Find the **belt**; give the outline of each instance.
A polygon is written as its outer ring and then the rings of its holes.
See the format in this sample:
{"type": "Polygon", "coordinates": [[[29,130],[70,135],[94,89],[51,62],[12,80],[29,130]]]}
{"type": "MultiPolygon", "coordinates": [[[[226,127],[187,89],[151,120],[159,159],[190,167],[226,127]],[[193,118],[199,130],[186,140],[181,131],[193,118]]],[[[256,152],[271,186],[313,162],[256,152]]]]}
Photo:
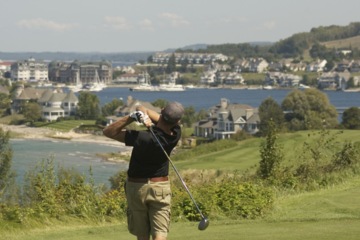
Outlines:
{"type": "Polygon", "coordinates": [[[129,182],[140,183],[147,183],[148,181],[155,182],[162,182],[167,181],[169,180],[168,176],[164,176],[164,177],[145,178],[137,178],[129,177],[127,178],[129,182]]]}

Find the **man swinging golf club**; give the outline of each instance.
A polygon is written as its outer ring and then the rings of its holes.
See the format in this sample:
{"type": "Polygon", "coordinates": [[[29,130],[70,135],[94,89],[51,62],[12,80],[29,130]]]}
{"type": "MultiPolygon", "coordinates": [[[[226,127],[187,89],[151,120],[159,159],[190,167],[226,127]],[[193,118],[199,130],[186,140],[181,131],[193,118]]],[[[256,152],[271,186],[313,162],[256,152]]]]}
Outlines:
{"type": "Polygon", "coordinates": [[[177,144],[181,137],[181,130],[179,122],[184,113],[184,108],[179,102],[170,102],[161,112],[161,114],[141,106],[137,107],[136,111],[127,116],[121,118],[103,129],[104,135],[108,137],[124,143],[128,146],[133,146],[129,167],[127,174],[128,176],[125,188],[128,205],[128,228],[130,233],[136,236],[138,240],[149,240],[151,235],[153,240],[166,240],[169,231],[171,191],[168,177],[169,167],[169,161],[168,157],[173,149],[177,144]],[[128,125],[135,121],[142,123],[150,130],[139,131],[123,129],[128,125]]]}

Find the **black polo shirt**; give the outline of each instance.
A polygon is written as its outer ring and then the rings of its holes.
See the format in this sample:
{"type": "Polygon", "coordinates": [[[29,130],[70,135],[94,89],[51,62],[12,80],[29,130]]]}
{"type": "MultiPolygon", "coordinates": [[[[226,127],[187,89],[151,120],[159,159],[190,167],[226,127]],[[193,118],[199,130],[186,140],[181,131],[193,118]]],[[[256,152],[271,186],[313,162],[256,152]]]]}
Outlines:
{"type": "MultiPolygon", "coordinates": [[[[128,172],[128,177],[139,178],[148,178],[157,177],[168,176],[169,168],[169,162],[165,154],[149,130],[144,131],[126,130],[125,141],[126,146],[133,146],[128,172]]],[[[163,147],[169,156],[181,137],[181,128],[177,125],[172,129],[173,135],[169,135],[164,132],[159,128],[155,126],[151,127],[153,131],[161,143],[163,147]]]]}

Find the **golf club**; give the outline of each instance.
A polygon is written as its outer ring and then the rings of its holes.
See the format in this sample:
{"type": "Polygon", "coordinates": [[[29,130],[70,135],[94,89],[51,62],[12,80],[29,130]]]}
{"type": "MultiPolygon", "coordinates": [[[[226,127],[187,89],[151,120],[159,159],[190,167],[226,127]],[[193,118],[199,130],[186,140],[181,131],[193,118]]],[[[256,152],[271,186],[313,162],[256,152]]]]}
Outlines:
{"type": "Polygon", "coordinates": [[[199,230],[205,230],[209,225],[209,219],[204,216],[196,202],[190,191],[184,181],[180,174],[167,153],[163,147],[161,143],[153,131],[152,126],[148,128],[155,139],[159,145],[169,161],[174,170],[176,174],[180,180],[183,186],[190,197],[202,219],[199,224],[198,227],[199,230]]]}

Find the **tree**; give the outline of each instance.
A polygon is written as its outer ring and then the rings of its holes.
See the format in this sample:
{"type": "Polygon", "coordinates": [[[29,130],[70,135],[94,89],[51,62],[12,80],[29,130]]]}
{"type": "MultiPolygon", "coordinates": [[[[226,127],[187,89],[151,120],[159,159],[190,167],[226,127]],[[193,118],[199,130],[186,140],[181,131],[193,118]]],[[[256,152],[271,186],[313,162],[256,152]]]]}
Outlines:
{"type": "Polygon", "coordinates": [[[106,104],[102,107],[102,112],[103,116],[109,116],[114,114],[114,112],[118,107],[123,105],[123,101],[119,99],[114,98],[112,101],[106,104]]]}
{"type": "Polygon", "coordinates": [[[30,102],[25,104],[23,110],[23,114],[26,120],[31,121],[29,122],[34,122],[40,119],[41,118],[41,114],[42,110],[39,104],[35,102],[30,102]]]}
{"type": "Polygon", "coordinates": [[[274,122],[270,120],[268,125],[268,129],[265,141],[261,143],[260,152],[261,160],[259,165],[258,174],[261,178],[266,179],[272,178],[275,180],[280,167],[280,162],[284,159],[283,151],[281,147],[277,142],[277,137],[278,139],[276,127],[274,122]]]}
{"type": "Polygon", "coordinates": [[[89,92],[80,92],[79,96],[79,100],[77,114],[78,115],[80,119],[95,120],[100,116],[100,104],[97,95],[93,94],[89,92]]]}
{"type": "Polygon", "coordinates": [[[357,107],[350,107],[344,111],[342,118],[342,124],[345,128],[350,129],[360,129],[360,109],[357,107]]]}
{"type": "Polygon", "coordinates": [[[191,127],[192,125],[196,120],[195,111],[194,107],[190,106],[191,107],[185,107],[184,111],[185,109],[184,115],[181,121],[182,121],[183,124],[188,127],[191,127]]]}
{"type": "Polygon", "coordinates": [[[0,200],[2,197],[5,189],[8,185],[10,180],[14,176],[11,171],[12,159],[12,154],[13,154],[9,140],[10,139],[9,132],[4,132],[2,128],[0,128],[0,200]]]}
{"type": "Polygon", "coordinates": [[[176,61],[175,54],[172,54],[168,61],[168,63],[166,69],[166,73],[170,74],[171,73],[175,71],[176,71],[176,61]]]}
{"type": "Polygon", "coordinates": [[[355,84],[354,77],[352,77],[347,81],[346,86],[347,89],[356,87],[355,84]]]}
{"type": "Polygon", "coordinates": [[[153,102],[152,103],[153,106],[158,107],[162,109],[163,108],[168,104],[168,101],[164,99],[158,99],[153,102]]]}
{"type": "Polygon", "coordinates": [[[272,122],[276,125],[278,129],[281,129],[283,125],[285,120],[283,111],[280,106],[271,96],[263,101],[259,107],[260,127],[260,131],[261,135],[265,136],[268,134],[270,121],[271,122],[272,122]]]}
{"type": "Polygon", "coordinates": [[[291,92],[286,96],[281,105],[282,109],[288,113],[285,115],[285,119],[288,124],[289,129],[294,130],[305,130],[314,129],[331,128],[335,127],[338,123],[338,115],[336,110],[334,106],[330,104],[329,100],[327,97],[327,95],[316,89],[307,89],[303,91],[299,90],[295,90],[291,92]]]}
{"type": "Polygon", "coordinates": [[[9,108],[10,110],[11,101],[10,96],[6,94],[2,93],[0,93],[0,115],[3,115],[5,111],[6,112],[9,108]]]}

